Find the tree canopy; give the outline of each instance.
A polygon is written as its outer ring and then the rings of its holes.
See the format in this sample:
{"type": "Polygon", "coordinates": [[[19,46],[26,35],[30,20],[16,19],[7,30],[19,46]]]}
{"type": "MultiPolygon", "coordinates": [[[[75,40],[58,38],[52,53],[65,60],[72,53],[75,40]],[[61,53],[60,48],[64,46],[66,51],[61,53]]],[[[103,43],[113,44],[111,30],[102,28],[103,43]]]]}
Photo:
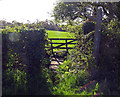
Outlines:
{"type": "Polygon", "coordinates": [[[74,20],[78,18],[82,18],[80,19],[84,20],[88,19],[91,15],[92,16],[96,15],[96,8],[98,7],[102,7],[103,11],[103,14],[104,18],[110,19],[108,20],[115,18],[113,19],[117,19],[120,20],[120,12],[119,5],[120,7],[120,2],[112,2],[114,3],[108,2],[97,2],[99,3],[93,2],[94,3],[90,2],[59,2],[55,7],[53,12],[53,16],[54,16],[56,21],[58,22],[63,21],[61,22],[67,21],[74,20]]]}

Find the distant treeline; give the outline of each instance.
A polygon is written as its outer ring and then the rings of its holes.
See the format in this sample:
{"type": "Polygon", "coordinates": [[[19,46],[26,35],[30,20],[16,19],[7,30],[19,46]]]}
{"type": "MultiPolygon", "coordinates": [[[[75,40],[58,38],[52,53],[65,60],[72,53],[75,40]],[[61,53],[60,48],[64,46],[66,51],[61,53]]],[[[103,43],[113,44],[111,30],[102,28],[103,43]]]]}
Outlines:
{"type": "Polygon", "coordinates": [[[29,28],[29,29],[34,28],[38,29],[43,28],[45,28],[47,30],[53,30],[58,31],[62,31],[61,27],[57,24],[55,24],[52,20],[48,20],[46,19],[45,21],[41,21],[37,20],[36,22],[32,23],[31,24],[29,20],[28,23],[21,23],[16,21],[8,22],[4,20],[0,20],[0,24],[2,25],[1,28],[3,29],[8,26],[10,27],[19,26],[23,25],[29,28]]]}

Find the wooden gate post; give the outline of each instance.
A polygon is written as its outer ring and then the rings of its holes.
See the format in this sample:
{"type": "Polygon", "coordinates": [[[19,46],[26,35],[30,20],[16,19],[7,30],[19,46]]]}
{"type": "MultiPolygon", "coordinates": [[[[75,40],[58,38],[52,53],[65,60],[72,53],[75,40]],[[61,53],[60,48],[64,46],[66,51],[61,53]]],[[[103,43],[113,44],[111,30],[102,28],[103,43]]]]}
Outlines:
{"type": "Polygon", "coordinates": [[[52,39],[50,40],[51,42],[51,48],[53,56],[54,56],[53,48],[52,39]]]}
{"type": "Polygon", "coordinates": [[[94,49],[93,54],[95,58],[95,62],[97,66],[99,64],[98,61],[99,63],[98,56],[99,58],[99,53],[100,39],[101,30],[102,16],[102,8],[97,7],[99,8],[97,10],[96,23],[95,28],[94,41],[94,49]]]}
{"type": "Polygon", "coordinates": [[[67,39],[65,40],[66,42],[66,50],[68,54],[68,52],[67,41],[67,39]]]}

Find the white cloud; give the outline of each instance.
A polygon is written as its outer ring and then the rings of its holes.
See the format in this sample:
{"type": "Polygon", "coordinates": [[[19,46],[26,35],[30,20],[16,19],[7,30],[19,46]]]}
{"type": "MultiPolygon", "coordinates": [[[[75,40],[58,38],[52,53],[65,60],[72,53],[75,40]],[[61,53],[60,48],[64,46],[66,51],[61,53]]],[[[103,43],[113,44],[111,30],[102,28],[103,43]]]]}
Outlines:
{"type": "Polygon", "coordinates": [[[0,17],[3,19],[4,18],[9,21],[15,20],[19,21],[23,21],[30,20],[32,22],[36,20],[36,19],[43,20],[48,19],[46,18],[50,19],[50,14],[49,16],[48,12],[51,12],[54,6],[53,3],[54,3],[58,0],[2,0],[4,1],[0,1],[0,17]]]}

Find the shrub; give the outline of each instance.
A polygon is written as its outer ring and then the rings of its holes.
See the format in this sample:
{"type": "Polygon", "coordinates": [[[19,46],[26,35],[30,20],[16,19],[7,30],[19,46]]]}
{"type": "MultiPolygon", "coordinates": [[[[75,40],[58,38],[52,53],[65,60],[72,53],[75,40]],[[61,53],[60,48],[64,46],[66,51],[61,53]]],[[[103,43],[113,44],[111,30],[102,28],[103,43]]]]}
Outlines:
{"type": "Polygon", "coordinates": [[[83,31],[83,32],[85,35],[94,30],[95,30],[95,23],[88,21],[84,23],[82,27],[83,31]]]}

